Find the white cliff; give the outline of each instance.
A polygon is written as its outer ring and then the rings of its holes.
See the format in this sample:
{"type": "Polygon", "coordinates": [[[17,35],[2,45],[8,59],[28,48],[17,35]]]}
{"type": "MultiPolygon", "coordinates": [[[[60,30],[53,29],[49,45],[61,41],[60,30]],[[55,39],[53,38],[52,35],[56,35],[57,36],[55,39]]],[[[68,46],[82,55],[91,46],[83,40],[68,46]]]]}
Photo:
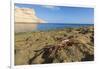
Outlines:
{"type": "Polygon", "coordinates": [[[26,32],[31,31],[35,29],[36,29],[37,25],[37,23],[45,23],[45,21],[36,16],[35,10],[28,8],[15,8],[15,12],[14,16],[15,20],[14,19],[15,23],[15,32],[26,32]]]}

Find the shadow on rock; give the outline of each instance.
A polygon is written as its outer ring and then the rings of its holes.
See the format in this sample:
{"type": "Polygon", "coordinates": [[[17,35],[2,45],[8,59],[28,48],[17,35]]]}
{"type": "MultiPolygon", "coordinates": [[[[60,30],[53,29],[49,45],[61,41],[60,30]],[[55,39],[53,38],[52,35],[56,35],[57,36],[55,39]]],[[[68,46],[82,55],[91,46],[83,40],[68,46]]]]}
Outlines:
{"type": "Polygon", "coordinates": [[[94,61],[94,55],[86,55],[86,57],[81,59],[81,61],[94,61]]]}

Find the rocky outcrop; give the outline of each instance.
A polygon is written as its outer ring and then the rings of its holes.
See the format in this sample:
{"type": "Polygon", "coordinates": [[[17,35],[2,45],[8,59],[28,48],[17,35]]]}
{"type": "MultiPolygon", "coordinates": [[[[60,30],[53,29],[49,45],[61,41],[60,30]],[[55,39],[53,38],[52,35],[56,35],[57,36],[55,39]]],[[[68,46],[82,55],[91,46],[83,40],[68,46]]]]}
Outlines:
{"type": "Polygon", "coordinates": [[[37,25],[37,23],[45,23],[45,21],[36,16],[35,10],[34,9],[26,8],[15,8],[15,32],[27,32],[28,30],[28,32],[33,30],[36,29],[37,25]]]}
{"type": "Polygon", "coordinates": [[[69,29],[71,28],[60,29],[47,31],[41,31],[29,33],[15,34],[15,65],[23,65],[30,64],[28,65],[33,64],[42,64],[55,63],[76,62],[89,61],[93,61],[94,59],[94,27],[92,26],[89,27],[74,28],[69,29]],[[89,31],[85,33],[85,36],[83,32],[82,32],[84,28],[87,28],[88,30],[89,31]],[[70,30],[71,32],[68,31],[70,30]]]}

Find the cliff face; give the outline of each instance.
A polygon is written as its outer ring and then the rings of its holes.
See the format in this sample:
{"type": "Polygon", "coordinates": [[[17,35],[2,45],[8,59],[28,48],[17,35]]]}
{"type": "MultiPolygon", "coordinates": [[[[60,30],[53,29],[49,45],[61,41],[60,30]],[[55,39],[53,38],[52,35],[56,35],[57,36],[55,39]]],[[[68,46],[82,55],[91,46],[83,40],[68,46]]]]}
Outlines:
{"type": "Polygon", "coordinates": [[[15,16],[15,32],[27,32],[27,31],[32,31],[33,30],[36,29],[37,24],[36,23],[45,23],[45,21],[37,17],[35,11],[33,9],[30,9],[30,8],[15,8],[15,15],[14,16],[15,16]],[[35,23],[35,24],[34,24],[35,23]]]}

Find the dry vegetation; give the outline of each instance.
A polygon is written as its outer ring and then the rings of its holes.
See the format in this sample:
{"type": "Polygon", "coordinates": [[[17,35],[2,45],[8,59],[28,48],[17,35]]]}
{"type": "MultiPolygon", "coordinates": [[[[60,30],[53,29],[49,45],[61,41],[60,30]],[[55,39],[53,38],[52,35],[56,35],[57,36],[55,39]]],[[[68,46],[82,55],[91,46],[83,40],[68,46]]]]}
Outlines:
{"type": "Polygon", "coordinates": [[[75,62],[79,61],[77,62],[84,61],[93,61],[94,59],[94,30],[93,26],[88,27],[74,28],[69,28],[57,30],[45,31],[28,32],[26,33],[16,33],[15,36],[15,65],[19,65],[32,64],[39,64],[52,63],[56,63],[71,62],[75,62]]]}

